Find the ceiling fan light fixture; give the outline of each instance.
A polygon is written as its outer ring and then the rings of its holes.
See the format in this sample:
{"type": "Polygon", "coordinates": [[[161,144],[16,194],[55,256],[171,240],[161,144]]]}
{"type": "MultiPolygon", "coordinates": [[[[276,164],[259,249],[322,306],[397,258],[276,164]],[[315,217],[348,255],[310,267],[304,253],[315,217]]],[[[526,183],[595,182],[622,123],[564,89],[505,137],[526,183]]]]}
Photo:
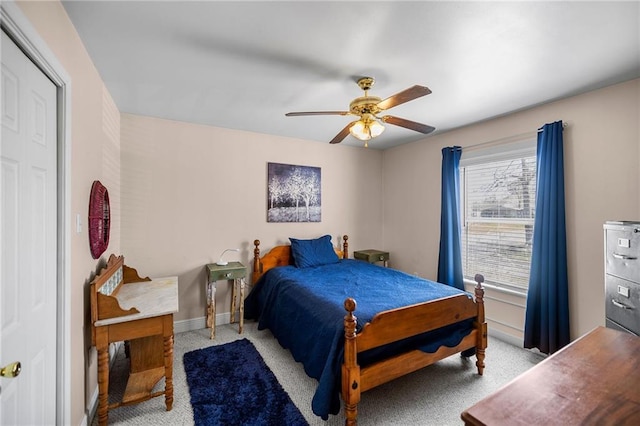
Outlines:
{"type": "Polygon", "coordinates": [[[372,139],[378,136],[384,132],[385,128],[381,123],[375,120],[369,123],[369,127],[372,139]]]}
{"type": "Polygon", "coordinates": [[[353,136],[360,140],[365,141],[369,140],[372,138],[371,134],[368,130],[366,123],[361,120],[359,120],[352,125],[349,130],[352,136],[353,136]]]}
{"type": "Polygon", "coordinates": [[[356,122],[350,127],[349,131],[352,135],[358,139],[363,141],[367,141],[378,136],[384,132],[385,127],[380,123],[376,120],[366,119],[361,119],[356,122]]]}

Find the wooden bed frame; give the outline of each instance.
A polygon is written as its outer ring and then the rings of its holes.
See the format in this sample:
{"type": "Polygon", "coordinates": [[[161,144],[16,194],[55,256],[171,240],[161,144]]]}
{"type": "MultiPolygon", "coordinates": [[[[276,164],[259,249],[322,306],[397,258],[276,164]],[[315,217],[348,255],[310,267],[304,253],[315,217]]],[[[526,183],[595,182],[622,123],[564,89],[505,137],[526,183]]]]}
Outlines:
{"type": "MultiPolygon", "coordinates": [[[[341,392],[345,407],[346,425],[357,425],[357,406],[361,397],[361,393],[387,382],[420,369],[459,352],[475,348],[477,361],[476,365],[479,375],[483,375],[485,354],[487,343],[487,325],[485,321],[482,283],[485,278],[479,274],[474,277],[477,283],[475,290],[475,302],[465,295],[457,295],[386,311],[379,313],[356,334],[356,301],[350,297],[345,300],[344,306],[347,313],[344,318],[345,337],[344,360],[342,367],[342,379],[341,392]],[[474,318],[473,329],[456,347],[441,346],[435,353],[426,353],[419,350],[414,350],[386,359],[362,368],[358,364],[358,354],[364,351],[400,340],[471,318],[474,318]]],[[[293,264],[290,246],[277,246],[260,258],[259,240],[255,240],[252,284],[256,283],[261,276],[271,268],[293,264]]],[[[335,249],[341,258],[348,258],[348,235],[343,237],[342,250],[335,249]]]]}

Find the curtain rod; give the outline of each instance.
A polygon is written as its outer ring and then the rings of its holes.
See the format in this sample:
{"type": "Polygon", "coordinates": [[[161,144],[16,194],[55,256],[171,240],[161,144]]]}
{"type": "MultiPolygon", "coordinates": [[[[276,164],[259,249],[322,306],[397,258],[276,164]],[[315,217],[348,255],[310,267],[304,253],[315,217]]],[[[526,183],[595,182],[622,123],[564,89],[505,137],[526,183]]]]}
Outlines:
{"type": "MultiPolygon", "coordinates": [[[[515,142],[528,138],[532,138],[542,131],[542,128],[540,128],[536,131],[532,131],[510,136],[498,139],[464,147],[462,147],[462,151],[470,151],[482,148],[485,148],[493,146],[498,146],[504,144],[515,142]]],[[[563,130],[568,126],[568,122],[563,122],[563,130]]]]}

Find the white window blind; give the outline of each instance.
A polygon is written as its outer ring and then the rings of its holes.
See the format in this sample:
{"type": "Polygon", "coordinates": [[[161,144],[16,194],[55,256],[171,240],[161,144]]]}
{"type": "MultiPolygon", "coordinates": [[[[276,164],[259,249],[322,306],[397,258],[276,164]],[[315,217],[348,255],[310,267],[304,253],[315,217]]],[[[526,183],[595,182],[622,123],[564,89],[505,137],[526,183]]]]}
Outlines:
{"type": "Polygon", "coordinates": [[[473,152],[465,157],[464,150],[460,165],[461,178],[462,242],[462,256],[464,277],[471,279],[478,273],[483,274],[487,283],[515,290],[526,291],[529,279],[534,220],[536,189],[536,164],[535,141],[528,141],[502,148],[497,153],[495,149],[473,152]]]}

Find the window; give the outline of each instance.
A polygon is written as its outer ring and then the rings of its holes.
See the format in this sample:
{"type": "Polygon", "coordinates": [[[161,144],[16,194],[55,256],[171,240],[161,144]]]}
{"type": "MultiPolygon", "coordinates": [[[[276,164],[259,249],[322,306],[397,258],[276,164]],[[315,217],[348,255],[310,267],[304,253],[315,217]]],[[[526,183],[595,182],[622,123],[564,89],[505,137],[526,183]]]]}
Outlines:
{"type": "Polygon", "coordinates": [[[465,278],[472,279],[477,272],[483,274],[486,282],[504,288],[526,293],[528,287],[532,247],[536,191],[536,164],[535,141],[527,141],[500,147],[499,152],[494,148],[463,153],[460,164],[461,182],[462,242],[462,251],[463,273],[465,278]]]}

